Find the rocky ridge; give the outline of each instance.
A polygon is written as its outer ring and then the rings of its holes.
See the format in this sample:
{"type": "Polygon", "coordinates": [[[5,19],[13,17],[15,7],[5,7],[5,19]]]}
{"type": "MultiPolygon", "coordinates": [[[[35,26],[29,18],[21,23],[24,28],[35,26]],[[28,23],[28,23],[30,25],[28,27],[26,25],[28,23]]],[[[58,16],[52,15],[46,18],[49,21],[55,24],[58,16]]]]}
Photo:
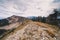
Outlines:
{"type": "Polygon", "coordinates": [[[36,22],[30,22],[25,24],[24,24],[15,29],[15,30],[6,36],[5,37],[4,36],[2,40],[60,40],[60,29],[59,31],[56,29],[47,25],[47,24],[36,22]]]}

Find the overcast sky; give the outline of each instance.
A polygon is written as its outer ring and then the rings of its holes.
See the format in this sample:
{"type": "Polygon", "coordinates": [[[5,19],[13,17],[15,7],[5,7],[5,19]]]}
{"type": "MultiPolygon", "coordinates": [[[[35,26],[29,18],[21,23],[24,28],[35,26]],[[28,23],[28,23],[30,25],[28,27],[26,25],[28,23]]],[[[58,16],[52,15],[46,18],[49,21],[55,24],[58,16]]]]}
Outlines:
{"type": "Polygon", "coordinates": [[[60,6],[60,0],[0,0],[0,17],[1,17],[5,18],[10,16],[13,15],[17,15],[26,17],[29,16],[47,16],[53,12],[53,9],[57,8],[58,10],[60,6]]]}

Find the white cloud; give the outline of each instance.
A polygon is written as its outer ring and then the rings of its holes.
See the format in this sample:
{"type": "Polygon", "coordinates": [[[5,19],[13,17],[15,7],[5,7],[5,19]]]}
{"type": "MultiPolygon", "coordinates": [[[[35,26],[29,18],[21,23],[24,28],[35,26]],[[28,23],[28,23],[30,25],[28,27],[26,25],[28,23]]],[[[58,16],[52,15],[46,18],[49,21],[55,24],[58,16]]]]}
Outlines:
{"type": "Polygon", "coordinates": [[[54,0],[2,0],[2,1],[0,1],[0,7],[2,7],[0,8],[0,14],[2,14],[0,16],[2,15],[2,17],[7,17],[12,15],[20,15],[20,16],[25,16],[26,17],[26,16],[46,16],[50,14],[54,8],[60,7],[58,6],[60,3],[53,3],[54,0]],[[55,5],[55,4],[57,4],[55,5]],[[56,6],[57,5],[57,6],[56,6]],[[3,11],[4,10],[4,11],[3,11]]]}
{"type": "Polygon", "coordinates": [[[53,0],[33,0],[32,4],[31,2],[30,5],[25,12],[26,13],[25,17],[26,15],[29,16],[34,16],[32,15],[39,16],[46,16],[51,13],[49,11],[53,10],[52,9],[52,8],[51,4],[53,0]],[[27,13],[28,13],[28,14],[27,15],[27,13]]]}

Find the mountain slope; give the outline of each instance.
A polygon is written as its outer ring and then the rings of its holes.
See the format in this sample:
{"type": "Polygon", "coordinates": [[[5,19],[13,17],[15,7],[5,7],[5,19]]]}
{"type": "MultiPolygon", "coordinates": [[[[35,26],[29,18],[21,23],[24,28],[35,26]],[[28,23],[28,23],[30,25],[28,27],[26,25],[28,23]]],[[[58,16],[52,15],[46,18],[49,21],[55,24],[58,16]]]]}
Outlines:
{"type": "Polygon", "coordinates": [[[55,27],[54,27],[51,25],[49,25],[44,23],[38,22],[26,21],[25,22],[14,30],[10,33],[3,37],[1,40],[60,40],[60,32],[59,28],[55,27]]]}
{"type": "Polygon", "coordinates": [[[0,27],[3,27],[11,24],[18,23],[16,22],[22,23],[26,20],[30,20],[29,19],[24,17],[13,15],[13,16],[3,19],[0,20],[0,27]]]}
{"type": "Polygon", "coordinates": [[[22,24],[24,24],[25,21],[31,21],[28,19],[24,17],[16,16],[14,15],[5,19],[0,20],[0,40],[3,36],[5,36],[11,32],[12,31],[16,28],[22,24]],[[3,26],[1,26],[2,24],[3,26]],[[8,23],[6,24],[6,23],[8,23]],[[7,22],[6,22],[7,21],[7,22]],[[5,25],[4,24],[5,24],[5,25]]]}

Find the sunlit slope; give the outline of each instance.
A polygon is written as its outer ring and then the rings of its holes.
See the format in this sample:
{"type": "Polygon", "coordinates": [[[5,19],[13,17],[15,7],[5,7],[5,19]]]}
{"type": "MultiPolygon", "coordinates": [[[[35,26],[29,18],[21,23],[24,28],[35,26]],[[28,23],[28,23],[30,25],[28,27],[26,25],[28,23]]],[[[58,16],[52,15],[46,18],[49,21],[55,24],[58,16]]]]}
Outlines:
{"type": "Polygon", "coordinates": [[[3,37],[1,40],[60,40],[60,31],[58,27],[47,24],[46,23],[36,22],[28,21],[30,22],[26,21],[25,22],[14,30],[10,33],[3,37]]]}

